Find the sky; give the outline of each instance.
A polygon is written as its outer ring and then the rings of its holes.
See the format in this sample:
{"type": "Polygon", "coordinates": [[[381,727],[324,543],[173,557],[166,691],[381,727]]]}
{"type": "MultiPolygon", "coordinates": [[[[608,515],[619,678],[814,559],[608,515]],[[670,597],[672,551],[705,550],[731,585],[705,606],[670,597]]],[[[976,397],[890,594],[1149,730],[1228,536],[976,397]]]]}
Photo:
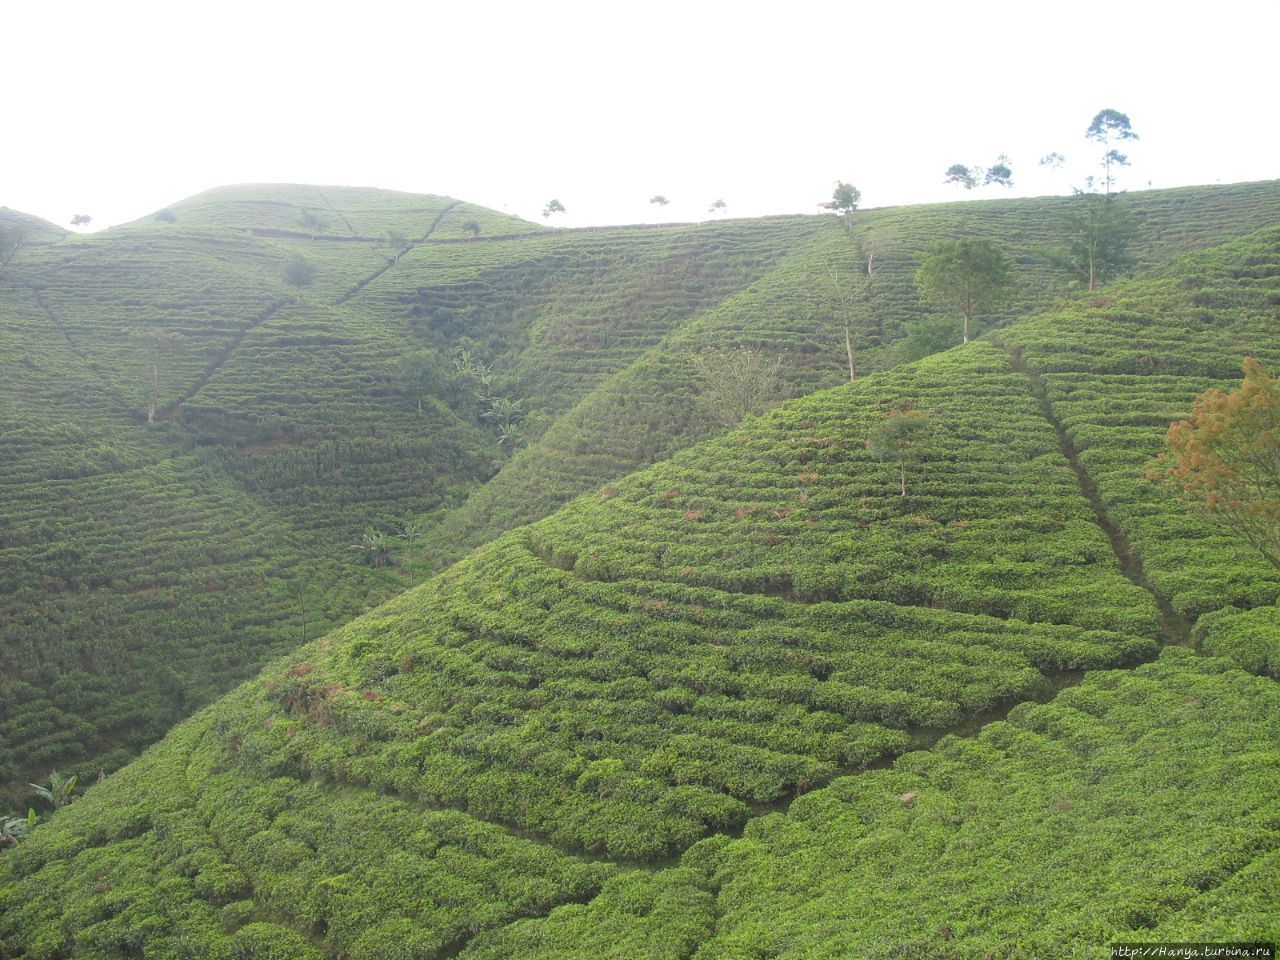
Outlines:
{"type": "Polygon", "coordinates": [[[1280,33],[1280,4],[1258,2],[1085,4],[1025,2],[994,7],[958,3],[682,2],[325,2],[75,1],[11,4],[3,16],[6,95],[0,121],[0,204],[66,225],[74,213],[90,214],[93,230],[141,217],[204,189],[243,181],[342,184],[448,195],[534,220],[552,197],[567,208],[551,222],[564,226],[708,218],[711,202],[723,198],[728,216],[818,212],[838,179],[859,186],[863,208],[984,196],[1064,193],[1093,171],[1098,149],[1082,137],[1093,115],[1106,106],[1128,114],[1138,135],[1120,185],[1129,189],[1280,178],[1274,40],[1280,33]],[[1002,153],[1011,158],[1015,187],[967,193],[942,181],[951,163],[989,165],[1002,153]],[[1069,158],[1055,180],[1036,161],[1055,149],[1069,158]],[[671,199],[664,209],[647,202],[656,193],[671,199]]]}

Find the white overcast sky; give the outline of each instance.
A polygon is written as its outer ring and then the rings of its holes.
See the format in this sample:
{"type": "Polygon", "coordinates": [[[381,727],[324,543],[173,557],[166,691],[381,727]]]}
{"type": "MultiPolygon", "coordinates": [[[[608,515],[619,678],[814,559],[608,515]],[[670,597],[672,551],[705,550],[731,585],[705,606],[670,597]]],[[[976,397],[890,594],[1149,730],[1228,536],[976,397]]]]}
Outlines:
{"type": "Polygon", "coordinates": [[[76,211],[92,214],[96,228],[140,217],[208,187],[240,182],[347,184],[446,194],[533,219],[552,196],[568,207],[564,225],[704,218],[711,201],[723,197],[732,216],[815,211],[838,177],[860,186],[867,207],[960,197],[940,181],[947,165],[1012,157],[1017,196],[1065,191],[1086,172],[1079,167],[1050,183],[1035,162],[1052,149],[1080,162],[1095,153],[1081,135],[1102,106],[1127,112],[1140,136],[1124,184],[1130,188],[1280,178],[1280,133],[1276,105],[1280,5],[1273,2],[1015,3],[988,8],[974,3],[662,2],[347,2],[14,2],[0,16],[6,92],[0,120],[0,203],[65,224],[76,211]],[[664,212],[646,203],[657,192],[673,201],[664,212]]]}

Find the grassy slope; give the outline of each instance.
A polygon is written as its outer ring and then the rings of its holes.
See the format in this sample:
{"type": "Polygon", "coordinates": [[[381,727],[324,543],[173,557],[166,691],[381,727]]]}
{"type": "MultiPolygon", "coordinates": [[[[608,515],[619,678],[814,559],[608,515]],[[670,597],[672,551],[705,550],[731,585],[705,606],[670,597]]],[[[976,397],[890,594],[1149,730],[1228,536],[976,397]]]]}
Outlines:
{"type": "MultiPolygon", "coordinates": [[[[1121,358],[1152,352],[1169,366],[1218,350],[1275,351],[1269,267],[1280,240],[1273,231],[1174,265],[1166,274],[1110,292],[1113,300],[999,332],[1032,367],[987,341],[799,401],[489,545],[443,575],[296,654],[184,725],[9,856],[0,930],[12,948],[118,956],[129,942],[168,957],[194,936],[228,952],[247,936],[353,956],[637,956],[899,955],[928,943],[955,956],[1061,954],[1152,932],[1273,936],[1279,921],[1265,899],[1276,847],[1276,685],[1225,662],[1174,650],[1139,670],[1095,673],[1048,704],[1019,706],[1004,721],[869,772],[856,771],[1012,701],[1048,695],[1063,671],[1151,655],[1158,611],[1151,594],[1126,578],[1060,445],[1057,408],[1042,409],[1036,388],[1088,344],[1137,312],[1148,294],[1167,328],[1146,348],[1129,333],[1115,348],[1121,358]],[[887,407],[907,402],[934,412],[935,431],[902,499],[892,465],[872,460],[861,442],[887,407]],[[1225,301],[1196,320],[1205,342],[1179,340],[1181,313],[1209,288],[1225,301]],[[657,872],[633,866],[721,831],[657,872]]],[[[1267,571],[1210,545],[1195,557],[1200,576],[1265,587],[1267,571]]],[[[1167,566],[1121,515],[1154,584],[1167,566]]],[[[1186,511],[1148,486],[1148,513],[1176,520],[1186,511]]],[[[1115,481],[1100,469],[1095,480],[1104,504],[1115,481]]],[[[1160,437],[1154,416],[1141,436],[1160,437]]]]}
{"type": "Polygon", "coordinates": [[[1160,450],[1167,424],[1187,414],[1196,396],[1211,386],[1230,390],[1240,377],[1242,357],[1252,354],[1272,370],[1280,366],[1280,230],[1274,229],[1158,269],[1143,281],[1124,284],[1096,299],[1034,319],[1000,335],[1040,380],[1051,412],[1096,484],[1108,515],[1133,548],[1154,588],[1194,627],[1197,639],[1211,651],[1230,654],[1249,668],[1280,677],[1280,626],[1274,606],[1280,594],[1280,576],[1250,549],[1183,508],[1172,495],[1152,486],[1143,475],[1160,450]]]}
{"type": "MultiPolygon", "coordinates": [[[[830,263],[848,277],[854,270],[853,247],[829,220],[826,233],[797,248],[750,287],[682,327],[582,398],[458,509],[443,517],[432,546],[443,563],[515,526],[540,518],[575,496],[721,432],[698,408],[696,376],[689,358],[713,346],[747,344],[782,355],[782,395],[796,396],[842,382],[847,374],[840,322],[829,279],[830,263]]],[[[896,362],[891,345],[905,324],[931,312],[918,298],[912,279],[918,253],[937,237],[961,234],[991,237],[1016,258],[1020,288],[1018,297],[1004,308],[1005,320],[1054,301],[1061,279],[1046,268],[1045,253],[1059,242],[1056,226],[1069,200],[1051,199],[973,202],[867,211],[856,216],[853,230],[878,251],[877,298],[858,315],[858,371],[880,370],[896,362]]],[[[1280,191],[1270,183],[1143,192],[1127,196],[1138,229],[1135,250],[1138,270],[1162,262],[1178,252],[1207,246],[1263,227],[1280,217],[1280,191]]]]}
{"type": "MultiPolygon", "coordinates": [[[[118,763],[172,721],[254,671],[266,658],[388,596],[424,569],[526,520],[547,514],[573,494],[670,454],[716,431],[696,410],[688,357],[709,344],[750,341],[783,353],[785,391],[803,394],[844,376],[832,298],[823,281],[829,261],[850,269],[851,245],[830,218],[784,218],[653,229],[548,231],[444,198],[345,188],[245,186],[210,191],[171,207],[172,219],[149,218],[96,235],[25,250],[0,280],[0,308],[10,349],[0,402],[0,449],[10,461],[3,537],[5,638],[0,738],[9,748],[0,779],[22,782],[71,763],[87,774],[118,763]],[[453,373],[451,359],[462,345],[495,367],[495,390],[524,402],[530,447],[506,463],[468,383],[453,373]],[[443,520],[423,544],[399,552],[400,569],[370,570],[351,547],[369,527],[392,532],[424,512],[443,520]],[[297,253],[318,264],[317,280],[299,296],[280,282],[281,265],[297,253]],[[428,376],[414,385],[401,374],[405,354],[428,358],[428,376]],[[36,411],[31,404],[53,382],[78,385],[36,411]],[[180,337],[155,354],[137,334],[157,331],[180,337]],[[154,375],[161,425],[142,429],[154,375]],[[305,209],[328,221],[313,236],[297,222],[305,209]],[[414,241],[402,250],[375,239],[387,229],[414,241]],[[482,234],[469,240],[461,226],[474,218],[482,234]]],[[[939,231],[998,232],[1021,259],[1025,290],[1014,311],[1027,309],[1053,292],[1036,250],[1051,241],[1058,200],[878,210],[861,215],[856,228],[877,238],[881,297],[859,340],[864,370],[893,362],[884,344],[923,310],[910,283],[914,252],[939,231]]],[[[1280,204],[1280,188],[1265,184],[1136,195],[1147,260],[1243,228],[1280,204]]]]}
{"type": "Polygon", "coordinates": [[[405,518],[447,506],[498,470],[501,454],[468,385],[451,375],[454,350],[467,344],[502,368],[501,383],[526,401],[534,428],[686,318],[745,284],[815,222],[793,220],[763,228],[549,234],[509,240],[443,242],[477,218],[485,235],[540,233],[536,228],[442,198],[335,189],[263,187],[216,190],[173,207],[173,222],[150,218],[98,235],[24,250],[0,279],[0,334],[7,344],[0,381],[0,434],[5,490],[0,551],[4,625],[0,781],[24,782],[70,764],[87,774],[113,767],[186,713],[255,671],[264,660],[390,596],[413,578],[412,570],[370,570],[352,548],[367,526],[396,531],[405,518]],[[298,295],[280,282],[282,262],[298,252],[318,264],[316,282],[298,295]],[[327,214],[328,235],[253,236],[253,230],[285,230],[303,207],[327,214]],[[400,252],[370,240],[340,241],[350,225],[361,236],[387,224],[424,243],[400,252]],[[401,375],[402,359],[410,352],[435,352],[437,364],[430,381],[408,386],[401,375]],[[139,335],[158,331],[179,338],[156,353],[139,335]],[[143,428],[154,375],[159,424],[143,428]],[[496,304],[475,290],[497,290],[496,304]]]}
{"type": "Polygon", "coordinates": [[[22,235],[24,245],[39,245],[56,242],[66,237],[68,231],[41,218],[5,207],[0,207],[0,227],[17,229],[22,235]]]}
{"type": "MultiPolygon", "coordinates": [[[[467,957],[681,956],[742,958],[836,956],[1089,956],[1112,941],[1274,940],[1280,928],[1273,892],[1280,851],[1275,680],[1251,677],[1229,663],[1170,649],[1158,662],[1131,672],[1096,673],[1046,706],[1021,707],[971,740],[945,740],[932,751],[903,757],[888,771],[850,777],[795,803],[785,816],[753,820],[740,841],[711,840],[692,848],[678,867],[649,877],[612,880],[594,902],[478,937],[467,957]]],[[[1079,306],[1043,315],[998,333],[1045,402],[1044,412],[1096,492],[1097,503],[1143,568],[1139,575],[1170,610],[1173,629],[1193,629],[1199,644],[1257,672],[1274,672],[1277,644],[1274,570],[1198,519],[1142,476],[1167,426],[1208,385],[1228,386],[1244,354],[1277,361],[1276,309],[1280,299],[1280,231],[1272,230],[1181,261],[1079,306]]]]}
{"type": "Polygon", "coordinates": [[[1191,940],[1269,941],[1280,929],[1274,886],[1280,767],[1280,686],[1221,662],[1173,651],[1135,671],[1101,671],[1044,705],[1025,705],[970,738],[947,738],[931,751],[908,754],[890,768],[847,778],[795,802],[787,813],[755,819],[741,839],[714,838],[692,848],[677,869],[612,879],[595,901],[479,936],[463,955],[470,960],[577,958],[884,958],[910,956],[946,958],[1094,957],[1111,942],[1191,940]]]}

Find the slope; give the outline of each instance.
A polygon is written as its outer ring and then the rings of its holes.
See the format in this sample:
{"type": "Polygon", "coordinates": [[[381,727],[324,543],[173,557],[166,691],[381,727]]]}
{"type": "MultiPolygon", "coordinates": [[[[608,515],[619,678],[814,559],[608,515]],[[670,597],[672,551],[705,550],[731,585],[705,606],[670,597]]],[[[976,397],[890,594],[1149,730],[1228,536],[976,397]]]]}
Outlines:
{"type": "MultiPolygon", "coordinates": [[[[847,278],[859,270],[857,248],[830,222],[828,231],[814,242],[797,248],[752,286],[680,328],[616,375],[604,380],[455,510],[442,517],[432,546],[443,563],[515,526],[540,518],[573,497],[718,433],[721,428],[699,408],[694,356],[727,345],[748,345],[781,356],[782,395],[796,397],[847,378],[840,299],[834,292],[830,271],[847,278]]],[[[875,254],[875,295],[855,308],[858,372],[881,370],[897,362],[894,346],[906,324],[933,312],[918,297],[912,278],[920,251],[939,237],[966,235],[990,237],[1015,257],[1020,290],[997,323],[1045,306],[1061,295],[1061,275],[1048,268],[1047,253],[1060,241],[1059,230],[1070,199],[1048,198],[1024,201],[988,201],[874,210],[857,213],[852,223],[853,237],[875,254]]],[[[1165,261],[1177,253],[1214,244],[1274,223],[1280,215],[1280,191],[1273,182],[1141,192],[1125,196],[1136,226],[1133,252],[1138,270],[1165,261]]]]}
{"type": "Polygon", "coordinates": [[[15,230],[20,236],[24,245],[38,245],[56,242],[67,236],[68,231],[41,218],[5,207],[0,207],[0,229],[15,230]]]}
{"type": "MultiPolygon", "coordinates": [[[[1135,671],[1094,673],[1047,705],[1009,707],[1077,684],[1081,671],[1153,657],[1161,631],[1158,554],[1134,558],[1123,517],[1108,519],[1105,472],[1095,479],[1040,384],[1113,328],[1086,306],[1040,319],[999,333],[1004,344],[981,342],[801,400],[499,539],[440,576],[295,654],[178,728],[140,761],[91,791],[4,860],[0,936],[10,953],[178,956],[184,944],[353,957],[644,955],[761,957],[856,949],[889,957],[937,941],[955,956],[1061,954],[1155,929],[1273,934],[1274,913],[1251,914],[1275,869],[1276,683],[1177,649],[1135,671]],[[888,410],[907,407],[933,414],[903,496],[896,465],[875,459],[864,443],[888,410]],[[935,741],[943,732],[980,729],[979,736],[935,741]],[[892,878],[882,896],[866,878],[892,878]]],[[[1151,292],[1152,316],[1170,318],[1146,352],[1180,363],[1178,312],[1209,288],[1228,299],[1189,328],[1229,358],[1275,350],[1273,263],[1280,241],[1275,230],[1177,263],[1157,279],[1113,292],[1132,316],[1151,292]]],[[[1196,561],[1210,578],[1240,567],[1230,550],[1207,549],[1196,561]]],[[[1139,495],[1169,518],[1185,512],[1151,487],[1139,495]]]]}
{"type": "Polygon", "coordinates": [[[739,287],[813,222],[742,228],[522,237],[521,224],[442,198],[325,188],[243,187],[214,191],[127,227],[23,250],[0,278],[0,335],[5,345],[0,392],[0,455],[5,493],[0,510],[0,652],[0,781],[24,785],[68,765],[86,777],[119,764],[178,719],[257,670],[265,660],[391,596],[415,577],[412,552],[389,566],[381,537],[417,514],[450,505],[497,470],[503,456],[471,382],[452,367],[459,348],[481,351],[504,368],[498,386],[518,389],[533,424],[651,345],[674,324],[739,287]],[[347,221],[363,233],[308,236],[277,226],[319,207],[322,193],[330,226],[347,221]],[[317,265],[316,281],[300,292],[283,285],[280,267],[297,254],[317,265]],[[376,299],[403,266],[420,279],[409,301],[376,299]],[[512,239],[451,243],[469,218],[512,239]],[[383,225],[411,237],[403,250],[362,236],[383,225]],[[463,315],[448,321],[445,303],[463,315]]]}
{"type": "MultiPolygon", "coordinates": [[[[447,559],[518,524],[545,515],[572,496],[719,432],[698,409],[689,356],[719,343],[755,343],[784,357],[784,392],[805,393],[845,377],[832,296],[822,280],[830,262],[849,270],[853,246],[830,218],[784,218],[656,228],[548,231],[445,198],[346,188],[251,185],[210,191],[125,227],[24,251],[0,279],[0,319],[8,348],[0,391],[0,449],[9,472],[1,513],[0,558],[5,570],[0,778],[22,785],[68,765],[87,776],[114,766],[172,722],[252,673],[266,660],[385,599],[447,559]],[[511,398],[527,448],[511,457],[482,394],[511,398]],[[282,265],[300,254],[318,267],[314,283],[298,291],[281,282],[282,265]],[[490,370],[487,385],[454,366],[462,350],[490,370]],[[423,514],[438,521],[432,533],[392,539],[423,514]]],[[[1051,243],[1062,200],[948,205],[861,213],[855,227],[877,243],[881,296],[863,322],[859,369],[891,366],[901,324],[924,313],[910,282],[916,254],[938,232],[970,231],[999,236],[1018,255],[1025,289],[1015,314],[1057,295],[1036,247],[1051,243]]],[[[1280,202],[1276,183],[1135,194],[1144,260],[1154,261],[1271,216],[1280,202]]]]}

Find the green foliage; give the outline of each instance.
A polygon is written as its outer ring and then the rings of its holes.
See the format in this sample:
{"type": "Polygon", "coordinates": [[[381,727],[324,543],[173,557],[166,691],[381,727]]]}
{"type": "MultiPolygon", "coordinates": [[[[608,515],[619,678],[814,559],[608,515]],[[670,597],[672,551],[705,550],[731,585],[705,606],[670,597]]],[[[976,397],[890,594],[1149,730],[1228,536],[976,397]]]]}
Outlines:
{"type": "Polygon", "coordinates": [[[1280,291],[1280,231],[1269,229],[1247,239],[1183,259],[1142,279],[1115,286],[1108,294],[1018,324],[1001,333],[1001,339],[1022,353],[1028,366],[1042,378],[1050,406],[1078,450],[1080,461],[1096,484],[1109,516],[1136,552],[1152,585],[1188,620],[1223,607],[1272,605],[1280,594],[1280,575],[1254,550],[1146,478],[1171,423],[1186,418],[1205,389],[1237,386],[1244,357],[1255,356],[1270,367],[1280,363],[1280,346],[1269,314],[1280,291]]]}
{"type": "Polygon", "coordinates": [[[38,817],[34,809],[29,809],[27,816],[21,817],[6,815],[0,818],[0,851],[7,847],[14,847],[29,837],[31,829],[38,823],[38,817]]]}
{"type": "Polygon", "coordinates": [[[841,181],[837,181],[830,201],[821,205],[826,209],[830,210],[839,215],[846,231],[850,233],[852,213],[856,211],[861,198],[860,190],[853,185],[841,181]]]}
{"type": "Polygon", "coordinates": [[[285,264],[282,271],[282,278],[287,285],[296,288],[299,304],[301,301],[301,289],[313,284],[316,274],[316,265],[301,255],[293,255],[285,264]]]}
{"type": "Polygon", "coordinates": [[[392,550],[397,537],[370,527],[366,530],[358,544],[354,544],[353,548],[359,550],[369,566],[376,569],[388,566],[393,561],[392,550]]]}
{"type": "Polygon", "coordinates": [[[953,318],[933,316],[906,325],[903,338],[896,347],[902,363],[912,362],[959,345],[962,341],[961,324],[953,318]]]}
{"type": "Polygon", "coordinates": [[[907,496],[907,477],[908,467],[920,463],[929,444],[933,427],[933,414],[929,411],[906,407],[890,409],[869,436],[867,442],[869,451],[877,460],[898,464],[900,472],[900,488],[903,499],[907,496]]]}
{"type": "Polygon", "coordinates": [[[771,358],[748,346],[736,350],[724,349],[702,353],[691,358],[699,380],[699,401],[712,419],[727,427],[736,426],[748,417],[761,413],[777,401],[780,358],[771,358]]]}
{"type": "Polygon", "coordinates": [[[945,171],[945,182],[958,184],[966,190],[972,190],[979,187],[995,185],[1012,187],[1012,173],[1008,157],[1001,155],[990,167],[975,166],[971,167],[961,164],[954,164],[945,171]]]}
{"type": "Polygon", "coordinates": [[[984,239],[963,238],[951,240],[941,240],[929,245],[916,273],[916,283],[926,298],[944,308],[960,314],[963,318],[962,341],[968,344],[970,337],[970,326],[975,317],[988,311],[1007,298],[1014,283],[1011,260],[993,242],[984,239]]]}
{"type": "Polygon", "coordinates": [[[299,225],[314,238],[318,234],[325,232],[329,227],[328,219],[310,209],[304,208],[299,211],[297,221],[299,225]]]}
{"type": "Polygon", "coordinates": [[[542,212],[543,217],[547,218],[556,213],[565,213],[566,211],[564,206],[559,199],[551,199],[545,206],[542,212]]]}
{"type": "Polygon", "coordinates": [[[29,784],[34,790],[39,798],[48,803],[54,812],[72,802],[78,781],[77,775],[68,777],[60,774],[55,770],[50,773],[48,785],[36,784],[29,784]]]}
{"type": "Polygon", "coordinates": [[[1133,131],[1129,116],[1111,108],[1105,108],[1095,115],[1086,132],[1086,138],[1099,143],[1104,149],[1101,162],[1104,172],[1104,181],[1105,193],[1109,195],[1115,180],[1114,168],[1129,166],[1129,159],[1113,145],[1139,139],[1137,133],[1133,131]]]}
{"type": "MultiPolygon", "coordinates": [[[[1280,240],[1275,231],[1182,261],[1100,299],[1064,305],[969,345],[800,399],[489,544],[450,570],[301,649],[193,718],[0,857],[0,954],[24,956],[477,956],[1001,955],[1013,943],[1048,957],[1147,930],[1274,929],[1275,683],[1178,652],[1137,670],[1093,674],[1046,705],[1025,704],[1092,670],[1153,656],[1160,629],[1152,594],[1126,577],[1094,510],[1102,507],[1181,614],[1275,601],[1277,577],[1142,478],[1164,429],[1205,388],[1235,375],[1241,349],[1276,363],[1272,312],[1280,240]],[[930,411],[930,428],[879,438],[892,411],[930,411]],[[908,436],[913,480],[903,497],[900,463],[877,449],[908,436]],[[982,732],[884,762],[966,724],[982,732]],[[678,855],[678,867],[631,869],[678,855]]],[[[23,342],[30,369],[4,348],[0,440],[6,512],[30,538],[0,546],[6,620],[3,732],[40,759],[104,750],[114,729],[159,730],[267,655],[298,644],[298,609],[317,602],[316,632],[399,584],[346,546],[363,531],[414,528],[409,549],[436,547],[417,522],[496,470],[483,412],[507,397],[535,442],[551,436],[579,485],[708,435],[707,425],[646,434],[634,424],[684,424],[692,406],[696,356],[712,342],[793,357],[780,378],[794,393],[845,380],[834,304],[812,292],[828,260],[854,270],[865,258],[830,218],[418,244],[394,265],[335,192],[354,239],[224,236],[193,260],[168,257],[166,280],[189,273],[223,290],[162,382],[156,429],[136,430],[137,377],[111,333],[173,316],[144,296],[96,292],[80,270],[146,291],[128,265],[189,248],[211,208],[195,207],[172,232],[149,225],[21,258],[0,310],[0,346],[23,342]],[[300,248],[324,265],[306,308],[280,303],[279,258],[300,248]],[[192,586],[226,576],[234,601],[192,586]],[[174,579],[148,583],[157,561],[174,579]],[[108,448],[85,460],[91,436],[108,448]]],[[[925,315],[912,283],[917,256],[942,223],[1052,231],[1054,205],[861,213],[854,236],[893,236],[875,262],[885,326],[858,327],[868,362],[887,366],[902,326],[925,315]]],[[[1153,259],[1259,214],[1256,189],[1220,220],[1149,206],[1141,255],[1153,259]],[[1164,238],[1159,217],[1193,230],[1164,238]]],[[[546,490],[495,521],[549,508],[575,488],[526,447],[493,491],[546,490]]],[[[1231,610],[1204,619],[1197,640],[1251,663],[1265,616],[1231,610]]],[[[1027,260],[1018,310],[1052,290],[1046,262],[1027,260]]],[[[445,228],[458,211],[435,206],[413,236],[445,228]]]]}
{"type": "Polygon", "coordinates": [[[1051,261],[1090,292],[1120,276],[1134,264],[1130,251],[1135,236],[1136,226],[1125,202],[1117,196],[1081,192],[1077,194],[1063,221],[1065,237],[1062,245],[1051,252],[1051,261]]]}
{"type": "MultiPolygon", "coordinates": [[[[1280,693],[1275,683],[1172,650],[1158,662],[1132,671],[1101,671],[1046,705],[1023,705],[973,738],[947,738],[931,751],[905,755],[892,768],[846,778],[795,802],[787,813],[753,820],[742,839],[694,847],[679,868],[653,877],[652,888],[689,890],[686,910],[642,911],[619,904],[590,917],[595,927],[627,942],[677,943],[700,923],[713,928],[694,956],[808,958],[924,956],[942,957],[1095,957],[1098,943],[1166,940],[1173,929],[1192,942],[1213,939],[1211,933],[1273,935],[1279,918],[1272,885],[1276,874],[1273,833],[1280,693]],[[711,904],[699,891],[717,891],[711,904]]],[[[504,932],[505,957],[589,957],[574,938],[590,935],[581,908],[569,907],[504,932]]],[[[496,956],[477,944],[477,957],[496,956]]]]}
{"type": "MultiPolygon", "coordinates": [[[[769,226],[739,221],[706,226],[678,241],[679,228],[671,228],[671,259],[647,277],[642,271],[619,275],[621,287],[602,277],[593,281],[598,291],[611,291],[595,304],[611,310],[603,327],[612,331],[622,318],[627,327],[613,335],[596,323],[579,328],[588,344],[608,343],[620,362],[588,389],[564,395],[573,402],[554,409],[545,429],[526,431],[526,447],[458,508],[443,515],[429,550],[443,564],[516,525],[538,519],[569,500],[711,436],[719,429],[698,409],[696,372],[687,359],[708,349],[749,345],[784,357],[780,375],[783,396],[798,396],[849,379],[843,320],[852,320],[851,339],[860,374],[873,372],[900,362],[898,347],[906,326],[930,315],[913,281],[919,252],[939,236],[971,235],[993,239],[1020,253],[1015,264],[1018,284],[1003,312],[1014,317],[1055,301],[1061,294],[1058,275],[1041,251],[1060,245],[1062,216],[1074,200],[1052,199],[950,204],[860,212],[849,237],[822,219],[768,221],[769,226]],[[831,289],[829,263],[835,263],[843,287],[852,290],[868,259],[857,250],[874,254],[873,296],[847,309],[831,289]],[[678,317],[662,302],[670,292],[651,288],[655,277],[678,279],[680,289],[701,303],[678,317]],[[640,340],[641,329],[673,334],[664,342],[640,340]]],[[[1140,225],[1130,249],[1140,267],[1162,262],[1181,250],[1208,245],[1256,229],[1280,215],[1280,195],[1271,183],[1239,186],[1144,192],[1123,197],[1140,225]]],[[[573,347],[557,367],[567,375],[603,354],[573,347]]],[[[606,237],[591,237],[592,249],[601,251],[606,237]]],[[[456,312],[455,300],[441,305],[456,312]]]]}
{"type": "Polygon", "coordinates": [[[1274,606],[1263,606],[1248,610],[1241,610],[1227,607],[1204,614],[1197,620],[1194,638],[1198,648],[1209,654],[1231,658],[1248,671],[1280,679],[1280,609],[1274,606]]]}
{"type": "Polygon", "coordinates": [[[338,952],[355,960],[390,957],[431,958],[474,932],[590,897],[615,870],[606,865],[581,862],[458,812],[428,810],[362,790],[344,789],[240,770],[226,738],[228,714],[205,715],[184,726],[130,769],[97,787],[0,859],[0,950],[9,955],[189,956],[296,957],[338,952]]]}

